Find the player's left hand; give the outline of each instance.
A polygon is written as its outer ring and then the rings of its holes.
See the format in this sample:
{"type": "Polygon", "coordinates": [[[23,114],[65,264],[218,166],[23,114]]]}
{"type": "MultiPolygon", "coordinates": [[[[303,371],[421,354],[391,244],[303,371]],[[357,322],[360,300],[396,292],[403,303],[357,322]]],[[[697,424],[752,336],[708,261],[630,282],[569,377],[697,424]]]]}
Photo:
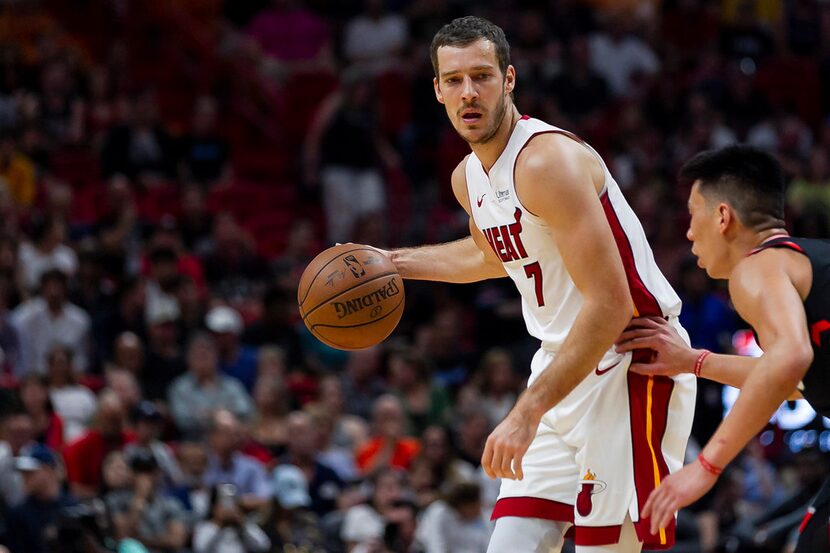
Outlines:
{"type": "Polygon", "coordinates": [[[641,517],[651,517],[651,534],[657,534],[660,528],[666,528],[679,509],[692,503],[704,495],[713,487],[717,480],[717,476],[706,470],[701,465],[697,460],[691,464],[684,466],[681,470],[667,477],[650,495],[641,513],[641,517]]]}
{"type": "Polygon", "coordinates": [[[493,431],[487,439],[482,457],[482,466],[486,474],[491,478],[505,478],[519,480],[523,479],[522,459],[535,436],[538,422],[531,417],[524,416],[514,408],[508,415],[493,431]]]}

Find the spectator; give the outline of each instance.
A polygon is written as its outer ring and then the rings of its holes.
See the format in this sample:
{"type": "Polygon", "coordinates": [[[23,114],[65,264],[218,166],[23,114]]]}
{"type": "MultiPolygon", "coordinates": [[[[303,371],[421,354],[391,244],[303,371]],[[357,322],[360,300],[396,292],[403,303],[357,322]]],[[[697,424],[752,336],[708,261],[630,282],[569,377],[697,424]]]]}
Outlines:
{"type": "Polygon", "coordinates": [[[126,447],[125,451],[128,457],[137,449],[145,450],[150,452],[163,476],[163,482],[166,488],[174,487],[184,483],[184,476],[170,447],[160,440],[164,418],[162,414],[152,402],[143,401],[134,408],[133,414],[135,437],[135,441],[126,447]]]}
{"type": "Polygon", "coordinates": [[[182,212],[178,220],[184,245],[188,250],[202,256],[208,249],[211,232],[213,225],[213,215],[207,210],[206,194],[202,187],[194,184],[183,187],[181,195],[181,208],[182,212]]]}
{"type": "Polygon", "coordinates": [[[64,423],[61,417],[55,411],[49,393],[47,381],[41,375],[29,375],[21,381],[19,388],[20,399],[27,414],[31,417],[36,441],[56,451],[62,449],[64,442],[64,423]]]}
{"type": "Polygon", "coordinates": [[[208,455],[205,444],[201,442],[184,442],[179,444],[177,452],[178,460],[183,476],[183,481],[181,485],[171,490],[171,494],[178,498],[190,515],[192,521],[202,521],[210,516],[210,488],[204,484],[204,477],[208,464],[208,455]]]}
{"type": "Polygon", "coordinates": [[[247,29],[247,34],[254,39],[264,53],[293,69],[309,69],[325,65],[331,54],[331,32],[327,23],[312,12],[302,7],[298,0],[271,0],[271,6],[258,14],[250,23],[247,29]]]}
{"type": "Polygon", "coordinates": [[[229,152],[228,143],[218,133],[216,128],[217,120],[217,104],[215,98],[208,96],[201,96],[196,101],[194,105],[190,130],[180,141],[180,178],[185,181],[191,181],[209,186],[230,179],[229,152]]]}
{"type": "Polygon", "coordinates": [[[18,306],[12,314],[12,320],[20,338],[22,375],[33,371],[45,375],[47,368],[47,359],[49,352],[55,344],[61,344],[69,348],[73,353],[73,366],[76,371],[83,373],[88,369],[88,349],[90,345],[90,318],[82,309],[67,301],[67,276],[58,269],[50,269],[41,276],[40,295],[18,306]]]}
{"type": "Polygon", "coordinates": [[[253,440],[267,449],[272,457],[279,458],[286,452],[286,446],[291,435],[288,429],[287,418],[290,408],[288,394],[281,377],[272,375],[262,375],[257,380],[254,392],[255,411],[256,415],[251,427],[250,433],[253,440]]]}
{"type": "Polygon", "coordinates": [[[513,406],[519,393],[519,385],[517,376],[514,369],[512,360],[508,352],[501,349],[495,348],[486,351],[481,362],[480,371],[482,378],[480,382],[480,390],[481,396],[480,405],[483,410],[487,412],[491,425],[495,426],[504,418],[513,406]]]}
{"type": "Polygon", "coordinates": [[[111,358],[112,362],[109,368],[114,369],[122,369],[137,377],[141,376],[143,372],[144,356],[144,348],[143,343],[137,335],[131,332],[127,331],[118,335],[116,339],[113,354],[111,358]]]}
{"type": "Polygon", "coordinates": [[[210,244],[204,258],[205,274],[207,280],[216,295],[228,301],[243,300],[253,296],[255,292],[263,282],[264,277],[267,273],[267,263],[256,253],[251,237],[242,230],[233,215],[229,213],[220,213],[215,217],[210,244]]]}
{"type": "Polygon", "coordinates": [[[556,101],[559,109],[580,128],[584,128],[597,120],[601,115],[601,111],[607,104],[609,96],[608,85],[604,78],[591,67],[591,59],[589,43],[586,36],[573,36],[569,44],[569,53],[566,71],[559,74],[550,81],[548,88],[556,101]]]}
{"type": "Polygon", "coordinates": [[[370,502],[354,506],[347,510],[341,530],[341,538],[345,542],[350,553],[369,553],[381,545],[386,522],[385,517],[394,507],[398,500],[402,498],[404,491],[405,472],[395,468],[385,468],[378,471],[371,480],[373,487],[370,502]]]}
{"type": "Polygon", "coordinates": [[[241,429],[239,420],[231,411],[219,410],[210,418],[212,425],[208,435],[209,451],[208,466],[204,476],[204,483],[209,486],[225,483],[234,484],[239,492],[239,505],[246,513],[258,510],[266,506],[271,494],[271,490],[264,467],[257,461],[240,453],[241,429]]]}
{"type": "Polygon", "coordinates": [[[164,129],[158,117],[158,109],[154,93],[150,91],[146,91],[133,98],[131,113],[125,125],[113,127],[104,139],[101,158],[104,171],[108,177],[119,172],[146,185],[152,185],[162,180],[172,177],[174,166],[174,151],[172,139],[164,129]]]}
{"type": "MultiPolygon", "coordinates": [[[[145,312],[146,290],[145,282],[141,279],[135,278],[129,278],[122,282],[110,306],[94,323],[94,333],[96,337],[96,347],[99,357],[106,360],[113,360],[117,364],[122,363],[121,355],[117,350],[124,339],[128,348],[139,348],[143,350],[144,343],[147,339],[147,313],[145,312]]],[[[143,368],[143,364],[133,367],[139,369],[143,368]]],[[[137,369],[136,376],[142,372],[137,369]]]]}
{"type": "Polygon", "coordinates": [[[381,365],[380,355],[382,350],[379,346],[350,352],[341,383],[341,394],[345,403],[345,411],[363,419],[369,419],[375,400],[385,391],[385,387],[379,376],[381,365]]]}
{"type": "Polygon", "coordinates": [[[361,71],[353,69],[341,76],[341,87],[326,100],[320,108],[306,137],[304,148],[304,163],[307,182],[321,184],[328,231],[328,241],[333,242],[347,242],[351,237],[354,225],[361,217],[382,212],[386,204],[382,167],[399,167],[398,156],[382,136],[378,120],[377,103],[371,78],[361,71]],[[354,202],[353,197],[361,197],[361,202],[354,202]]]}
{"type": "Polygon", "coordinates": [[[408,423],[408,435],[417,437],[422,435],[424,429],[433,424],[440,424],[445,422],[450,405],[450,399],[443,387],[432,382],[430,370],[427,360],[413,351],[404,351],[392,352],[389,358],[388,364],[389,370],[389,389],[400,398],[403,405],[408,423]]]}
{"type": "Polygon", "coordinates": [[[232,484],[218,484],[211,489],[210,506],[210,519],[197,524],[194,531],[193,542],[194,553],[251,553],[268,551],[271,544],[268,537],[259,526],[246,519],[239,505],[236,487],[232,484]]]}
{"type": "Polygon", "coordinates": [[[449,551],[456,553],[486,553],[490,534],[490,527],[482,514],[481,491],[477,483],[462,483],[454,484],[448,492],[445,500],[439,500],[431,504],[424,512],[416,534],[419,542],[424,545],[424,553],[443,553],[449,551]]]}
{"type": "Polygon", "coordinates": [[[10,532],[9,550],[13,553],[44,553],[48,550],[45,541],[57,533],[57,525],[64,509],[74,504],[75,500],[63,490],[62,468],[57,454],[52,450],[40,444],[34,444],[22,450],[15,460],[15,466],[22,475],[25,493],[25,500],[9,512],[8,525],[14,530],[10,532]]]}
{"type": "Polygon", "coordinates": [[[421,447],[419,439],[404,436],[404,414],[402,404],[397,397],[388,394],[380,397],[374,402],[372,418],[373,437],[356,451],[356,459],[358,467],[364,474],[370,474],[379,469],[390,467],[408,469],[414,457],[420,452],[421,447]]]}
{"type": "Polygon", "coordinates": [[[242,318],[238,311],[228,306],[216,306],[208,312],[205,322],[208,329],[213,333],[219,355],[219,368],[222,373],[235,378],[241,382],[249,393],[253,390],[257,375],[257,349],[239,343],[239,338],[244,328],[242,318]]]}
{"type": "Polygon", "coordinates": [[[35,437],[35,431],[32,419],[26,412],[13,410],[3,412],[0,421],[0,504],[11,508],[24,500],[24,487],[21,475],[15,468],[15,457],[19,456],[25,447],[32,444],[35,437]]]}
{"type": "Polygon", "coordinates": [[[611,14],[611,18],[602,30],[593,34],[589,40],[591,67],[606,80],[614,97],[627,97],[635,91],[636,79],[640,77],[652,77],[660,68],[660,62],[654,51],[631,31],[631,23],[624,14],[611,14]]]}
{"type": "Polygon", "coordinates": [[[277,346],[282,349],[285,363],[292,369],[302,363],[302,348],[292,315],[294,299],[289,293],[275,286],[268,288],[263,299],[263,317],[249,325],[243,334],[241,340],[245,344],[259,347],[267,345],[277,346]]]}
{"type": "Polygon", "coordinates": [[[117,368],[110,368],[106,370],[104,381],[107,388],[111,389],[123,404],[127,412],[132,412],[142,400],[142,394],[136,376],[131,372],[125,369],[117,368]]]}
{"type": "Polygon", "coordinates": [[[178,500],[164,494],[162,486],[162,474],[151,451],[136,449],[127,459],[133,474],[133,483],[130,489],[112,491],[106,498],[107,506],[112,517],[115,536],[117,540],[136,539],[146,546],[151,553],[159,553],[165,551],[176,551],[184,547],[188,538],[187,519],[185,512],[178,500]]]}
{"type": "Polygon", "coordinates": [[[96,410],[97,399],[90,389],[78,383],[76,374],[72,367],[72,351],[66,347],[57,344],[49,353],[47,361],[48,365],[47,380],[51,402],[54,406],[57,413],[64,422],[64,439],[67,443],[74,440],[84,432],[96,410]]]}
{"type": "Polygon", "coordinates": [[[31,233],[31,242],[24,242],[20,245],[19,254],[19,261],[23,279],[27,291],[35,291],[41,282],[42,276],[48,271],[57,269],[67,276],[72,276],[78,271],[78,258],[74,250],[65,244],[66,240],[66,221],[61,219],[43,218],[35,221],[31,233]]]}
{"type": "Polygon", "coordinates": [[[816,211],[822,214],[826,218],[830,219],[830,162],[827,151],[822,147],[814,147],[810,155],[806,173],[797,177],[787,189],[787,204],[797,215],[809,211],[816,211]]]}
{"type": "Polygon", "coordinates": [[[250,419],[253,413],[253,406],[251,398],[237,380],[218,373],[218,355],[214,341],[209,335],[200,334],[193,337],[188,344],[187,357],[188,371],[173,382],[170,387],[168,401],[175,424],[182,435],[189,439],[198,439],[202,437],[210,420],[211,413],[220,409],[227,409],[236,416],[246,420],[250,419]]]}
{"type": "Polygon", "coordinates": [[[101,485],[101,477],[103,460],[112,451],[121,450],[126,445],[134,440],[134,436],[124,430],[125,420],[124,406],[112,391],[105,390],[99,395],[98,406],[93,425],[88,431],[66,446],[63,453],[70,490],[77,498],[88,498],[96,495],[101,485]]]}
{"type": "Polygon", "coordinates": [[[148,332],[148,340],[147,357],[141,377],[142,393],[145,398],[154,401],[164,399],[169,392],[172,384],[177,378],[185,374],[187,367],[179,342],[180,334],[177,324],[180,312],[176,303],[165,299],[148,307],[146,312],[148,332]]]}
{"type": "Polygon", "coordinates": [[[308,485],[302,471],[297,467],[285,464],[276,468],[273,475],[274,487],[274,500],[269,515],[264,524],[266,530],[276,551],[296,550],[314,553],[325,551],[320,526],[320,521],[309,508],[312,500],[308,492],[308,485]]]}
{"type": "MultiPolygon", "coordinates": [[[[9,308],[12,303],[14,294],[14,287],[13,276],[6,272],[0,266],[0,349],[3,353],[3,358],[0,362],[0,375],[7,374],[13,377],[18,377],[24,374],[23,368],[20,359],[20,340],[16,329],[14,325],[12,313],[9,308]]],[[[3,256],[3,249],[7,251],[10,256],[14,255],[9,243],[0,237],[0,260],[3,256]]]]}
{"type": "MultiPolygon", "coordinates": [[[[343,482],[334,470],[319,460],[319,445],[318,432],[313,419],[308,413],[301,411],[295,411],[289,415],[287,422],[288,435],[292,437],[288,442],[287,453],[281,458],[282,462],[299,468],[303,473],[311,500],[309,507],[320,518],[337,508],[337,500],[344,487],[343,482]]],[[[277,475],[281,467],[277,467],[274,474],[275,488],[278,483],[277,475]]]]}
{"type": "Polygon", "coordinates": [[[354,66],[358,66],[373,73],[396,67],[400,60],[408,38],[407,22],[401,15],[387,12],[384,0],[364,0],[362,13],[351,18],[346,24],[344,33],[343,52],[347,61],[354,66]]]}
{"type": "Polygon", "coordinates": [[[357,481],[359,476],[354,457],[354,448],[335,443],[334,439],[337,420],[333,413],[318,403],[307,405],[304,410],[310,415],[318,437],[317,444],[317,459],[323,464],[332,468],[343,482],[357,481]]]}
{"type": "Polygon", "coordinates": [[[132,489],[134,475],[125,455],[123,451],[117,450],[109,453],[105,458],[102,465],[102,481],[101,496],[105,497],[112,492],[129,490],[132,489]]]}
{"type": "Polygon", "coordinates": [[[18,207],[23,210],[30,208],[34,201],[36,193],[35,167],[31,160],[17,148],[14,137],[8,133],[2,133],[0,137],[0,182],[7,188],[11,198],[18,207]]]}
{"type": "Polygon", "coordinates": [[[418,459],[426,464],[431,470],[439,472],[441,476],[440,483],[450,485],[460,482],[476,481],[476,472],[471,464],[459,458],[453,448],[447,428],[442,426],[430,426],[421,434],[422,444],[422,449],[418,459]]]}
{"type": "Polygon", "coordinates": [[[363,417],[350,414],[345,412],[345,401],[342,380],[334,374],[321,378],[318,394],[319,405],[333,420],[333,425],[330,443],[336,447],[343,448],[349,451],[354,451],[369,439],[369,428],[363,417]]]}

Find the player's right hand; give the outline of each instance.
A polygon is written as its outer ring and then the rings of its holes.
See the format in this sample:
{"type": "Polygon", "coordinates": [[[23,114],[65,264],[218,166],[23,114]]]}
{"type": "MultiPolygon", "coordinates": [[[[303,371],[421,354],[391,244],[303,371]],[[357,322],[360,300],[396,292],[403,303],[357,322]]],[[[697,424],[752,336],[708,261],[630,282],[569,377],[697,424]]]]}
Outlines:
{"type": "Polygon", "coordinates": [[[639,349],[648,349],[655,350],[656,354],[650,363],[632,363],[629,370],[643,375],[674,376],[679,374],[693,372],[695,362],[699,352],[689,347],[676,330],[665,319],[658,317],[640,317],[634,319],[616,341],[616,351],[622,353],[639,349]]]}

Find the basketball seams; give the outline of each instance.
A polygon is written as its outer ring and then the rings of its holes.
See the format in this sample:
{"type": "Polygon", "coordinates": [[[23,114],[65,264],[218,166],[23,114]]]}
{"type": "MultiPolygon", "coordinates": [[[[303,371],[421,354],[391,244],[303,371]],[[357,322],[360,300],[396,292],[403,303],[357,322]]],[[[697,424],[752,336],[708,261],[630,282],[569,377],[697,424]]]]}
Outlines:
{"type": "Polygon", "coordinates": [[[362,323],[350,325],[334,325],[322,323],[317,323],[310,326],[309,328],[313,329],[317,327],[335,328],[339,329],[354,328],[373,324],[384,319],[390,315],[394,314],[397,310],[404,302],[404,298],[401,298],[398,304],[381,317],[362,323]]]}
{"type": "MultiPolygon", "coordinates": [[[[340,259],[347,254],[358,251],[371,251],[378,252],[373,248],[363,247],[361,248],[354,248],[338,254],[335,257],[328,261],[321,267],[310,281],[303,297],[299,302],[299,307],[301,308],[307,298],[309,293],[313,287],[314,283],[322,271],[330,264],[340,259]]],[[[318,304],[315,308],[320,306],[318,304]]]]}
{"type": "MultiPolygon", "coordinates": [[[[355,284],[350,287],[339,292],[338,293],[323,300],[318,304],[302,316],[302,320],[305,321],[309,315],[321,307],[333,300],[349,292],[362,285],[371,283],[378,279],[392,275],[400,275],[394,271],[389,272],[381,273],[372,277],[371,279],[363,280],[355,284]]],[[[300,308],[302,311],[302,307],[300,304],[300,308]]]]}

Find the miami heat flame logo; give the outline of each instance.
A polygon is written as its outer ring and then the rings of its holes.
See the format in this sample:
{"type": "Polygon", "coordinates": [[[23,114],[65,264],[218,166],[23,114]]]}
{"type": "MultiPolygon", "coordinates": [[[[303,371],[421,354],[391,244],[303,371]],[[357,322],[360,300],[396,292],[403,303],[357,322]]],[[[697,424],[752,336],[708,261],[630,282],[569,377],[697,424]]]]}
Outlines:
{"type": "Polygon", "coordinates": [[[578,514],[584,517],[590,514],[593,508],[592,501],[592,495],[602,492],[607,488],[606,482],[596,479],[596,475],[588,469],[583,479],[579,481],[581,488],[577,497],[576,506],[578,514]]]}

